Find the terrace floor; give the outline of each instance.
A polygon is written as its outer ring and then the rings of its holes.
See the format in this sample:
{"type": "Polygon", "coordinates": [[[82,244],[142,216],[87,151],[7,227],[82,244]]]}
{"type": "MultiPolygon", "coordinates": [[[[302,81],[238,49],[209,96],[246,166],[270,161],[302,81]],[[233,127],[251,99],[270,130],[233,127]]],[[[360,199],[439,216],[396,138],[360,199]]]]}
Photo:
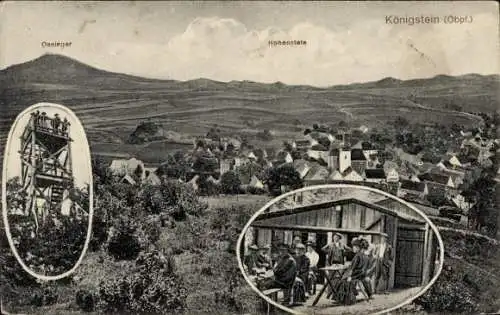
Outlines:
{"type": "MultiPolygon", "coordinates": [[[[357,314],[361,315],[375,313],[395,306],[403,302],[416,295],[423,287],[412,287],[412,288],[392,290],[387,294],[374,294],[372,300],[366,300],[360,293],[357,297],[357,302],[352,305],[342,305],[330,299],[326,299],[326,291],[322,296],[316,306],[312,306],[312,304],[315,299],[315,295],[309,297],[304,305],[290,307],[296,312],[302,314],[314,314],[329,315],[333,314],[352,315],[357,314]]],[[[318,284],[316,293],[317,295],[323,286],[318,284]]],[[[282,301],[282,296],[280,296],[278,301],[282,301]]]]}

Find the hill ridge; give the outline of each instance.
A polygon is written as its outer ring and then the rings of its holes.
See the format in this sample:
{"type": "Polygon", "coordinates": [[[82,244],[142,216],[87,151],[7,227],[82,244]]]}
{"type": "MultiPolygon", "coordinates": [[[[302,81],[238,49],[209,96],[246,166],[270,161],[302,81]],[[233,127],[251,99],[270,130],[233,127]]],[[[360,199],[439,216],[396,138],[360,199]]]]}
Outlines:
{"type": "MultiPolygon", "coordinates": [[[[155,78],[150,78],[142,76],[111,71],[92,66],[77,59],[69,56],[55,53],[46,53],[36,58],[26,62],[12,65],[0,70],[0,81],[2,78],[17,81],[32,81],[38,77],[34,72],[46,70],[50,73],[59,70],[58,74],[64,79],[65,75],[60,75],[62,70],[56,68],[67,67],[64,70],[71,72],[75,75],[82,75],[117,76],[123,79],[136,80],[147,82],[164,83],[197,84],[204,86],[225,86],[242,87],[249,86],[253,88],[267,86],[277,89],[302,88],[300,89],[308,88],[319,90],[380,87],[389,88],[393,87],[406,86],[429,82],[437,82],[445,80],[451,81],[463,79],[476,80],[481,79],[491,81],[498,81],[500,86],[500,74],[485,74],[469,73],[455,76],[443,74],[439,74],[432,77],[427,78],[401,79],[390,76],[373,81],[357,82],[345,84],[338,84],[325,87],[315,86],[304,84],[286,84],[281,81],[277,81],[270,83],[247,80],[231,80],[226,82],[203,77],[186,80],[182,80],[155,78]],[[32,80],[21,80],[24,76],[18,72],[28,72],[32,80]]],[[[43,83],[43,77],[39,79],[43,83]]]]}

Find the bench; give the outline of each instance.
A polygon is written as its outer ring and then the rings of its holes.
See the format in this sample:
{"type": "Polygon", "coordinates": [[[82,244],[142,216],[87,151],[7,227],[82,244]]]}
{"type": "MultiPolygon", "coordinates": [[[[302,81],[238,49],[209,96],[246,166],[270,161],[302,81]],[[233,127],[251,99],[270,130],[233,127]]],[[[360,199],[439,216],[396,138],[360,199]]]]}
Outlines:
{"type": "MultiPolygon", "coordinates": [[[[274,288],[270,288],[272,289],[263,290],[262,293],[267,296],[272,300],[277,303],[278,301],[278,294],[281,290],[282,289],[274,288]]],[[[271,304],[266,302],[267,306],[267,314],[270,314],[272,309],[271,304]]]]}

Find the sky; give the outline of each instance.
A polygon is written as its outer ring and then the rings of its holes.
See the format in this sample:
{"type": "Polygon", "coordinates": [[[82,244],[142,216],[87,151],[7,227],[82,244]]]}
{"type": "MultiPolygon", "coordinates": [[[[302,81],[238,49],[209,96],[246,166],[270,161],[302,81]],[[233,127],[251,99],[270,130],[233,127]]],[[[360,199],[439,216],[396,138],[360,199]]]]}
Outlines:
{"type": "Polygon", "coordinates": [[[53,117],[57,112],[62,120],[66,117],[70,123],[70,137],[72,138],[71,147],[71,151],[73,167],[73,171],[75,182],[75,186],[79,188],[85,188],[91,181],[92,172],[91,171],[90,154],[83,126],[81,124],[74,114],[69,114],[69,110],[62,110],[59,106],[55,107],[45,103],[40,103],[32,106],[25,114],[18,117],[15,123],[11,128],[14,128],[10,143],[5,155],[6,175],[7,180],[17,176],[21,177],[21,161],[19,152],[21,148],[21,137],[25,127],[28,123],[32,112],[39,110],[41,113],[46,112],[48,117],[53,117]]]}
{"type": "Polygon", "coordinates": [[[2,2],[0,14],[0,68],[28,61],[46,53],[60,53],[101,69],[147,77],[183,80],[206,78],[220,81],[245,80],[269,83],[279,81],[288,84],[304,84],[321,86],[378,80],[390,76],[402,79],[429,77],[439,74],[458,75],[472,73],[499,74],[499,27],[498,6],[495,1],[483,2],[240,2],[30,2],[2,2]],[[400,17],[439,17],[440,22],[433,24],[393,24],[392,15],[400,17]],[[269,40],[294,40],[307,41],[305,46],[269,46],[269,40]],[[41,47],[43,41],[71,42],[71,46],[62,49],[41,47]],[[443,19],[449,16],[467,16],[468,22],[460,24],[446,24],[443,19]]]}

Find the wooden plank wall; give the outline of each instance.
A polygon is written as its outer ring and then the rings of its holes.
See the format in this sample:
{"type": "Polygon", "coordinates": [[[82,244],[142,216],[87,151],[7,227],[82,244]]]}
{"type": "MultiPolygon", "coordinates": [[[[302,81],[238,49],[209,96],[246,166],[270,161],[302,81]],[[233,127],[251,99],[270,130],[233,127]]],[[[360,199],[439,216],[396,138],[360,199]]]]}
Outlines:
{"type": "Polygon", "coordinates": [[[425,222],[425,219],[412,209],[402,204],[399,201],[392,199],[389,198],[378,202],[376,202],[376,204],[389,209],[395,211],[400,215],[407,218],[411,218],[417,220],[421,222],[425,222]]]}

